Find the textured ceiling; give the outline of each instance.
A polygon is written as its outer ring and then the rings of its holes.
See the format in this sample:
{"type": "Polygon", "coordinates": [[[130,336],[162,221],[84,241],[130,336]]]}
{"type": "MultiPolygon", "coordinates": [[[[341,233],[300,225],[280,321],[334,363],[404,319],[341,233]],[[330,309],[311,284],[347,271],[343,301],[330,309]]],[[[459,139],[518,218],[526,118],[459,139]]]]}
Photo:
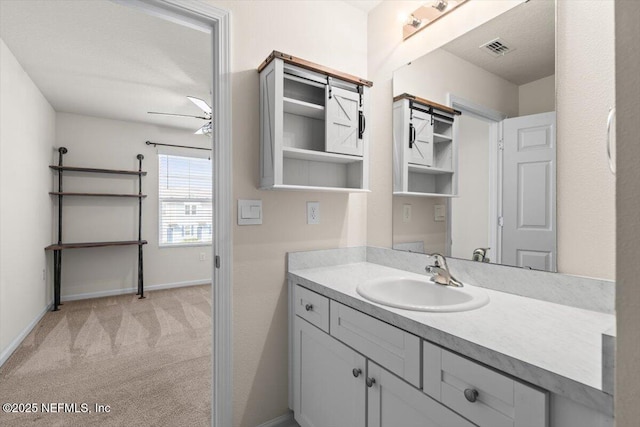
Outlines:
{"type": "Polygon", "coordinates": [[[521,85],[554,74],[555,70],[555,0],[531,0],[510,10],[477,28],[456,39],[443,47],[447,51],[517,85],[521,85]],[[499,37],[516,49],[504,56],[495,58],[478,47],[499,37]]]}
{"type": "Polygon", "coordinates": [[[0,0],[0,36],[56,111],[76,113],[100,117],[142,122],[194,130],[203,124],[202,120],[148,115],[146,111],[154,111],[201,115],[201,111],[185,97],[189,95],[210,101],[211,59],[210,35],[104,0],[82,1],[26,1],[0,0]]]}

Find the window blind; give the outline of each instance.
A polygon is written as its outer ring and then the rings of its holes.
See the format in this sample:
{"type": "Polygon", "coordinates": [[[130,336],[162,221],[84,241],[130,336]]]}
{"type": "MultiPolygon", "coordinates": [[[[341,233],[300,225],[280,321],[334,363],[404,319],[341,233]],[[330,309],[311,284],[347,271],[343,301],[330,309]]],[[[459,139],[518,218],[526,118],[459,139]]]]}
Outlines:
{"type": "Polygon", "coordinates": [[[205,159],[163,154],[158,154],[159,164],[159,237],[160,246],[172,246],[206,244],[212,244],[212,179],[211,160],[205,159]]]}

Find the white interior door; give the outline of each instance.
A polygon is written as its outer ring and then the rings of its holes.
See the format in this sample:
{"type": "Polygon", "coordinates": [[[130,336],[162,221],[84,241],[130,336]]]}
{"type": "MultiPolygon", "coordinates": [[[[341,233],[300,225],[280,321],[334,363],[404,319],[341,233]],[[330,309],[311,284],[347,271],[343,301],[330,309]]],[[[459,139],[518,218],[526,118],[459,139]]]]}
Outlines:
{"type": "Polygon", "coordinates": [[[363,156],[363,140],[358,138],[358,131],[359,115],[358,110],[359,98],[359,94],[333,86],[331,89],[327,86],[326,107],[326,151],[336,153],[363,156]],[[329,97],[329,89],[332,93],[329,97]]]}
{"type": "Polygon", "coordinates": [[[503,158],[503,202],[502,263],[504,264],[550,271],[557,271],[556,216],[556,118],[555,111],[503,120],[504,153],[503,158]]]}
{"type": "Polygon", "coordinates": [[[428,166],[433,166],[433,127],[431,124],[431,115],[421,111],[413,110],[411,122],[414,134],[409,137],[414,139],[409,148],[409,163],[428,166]]]}

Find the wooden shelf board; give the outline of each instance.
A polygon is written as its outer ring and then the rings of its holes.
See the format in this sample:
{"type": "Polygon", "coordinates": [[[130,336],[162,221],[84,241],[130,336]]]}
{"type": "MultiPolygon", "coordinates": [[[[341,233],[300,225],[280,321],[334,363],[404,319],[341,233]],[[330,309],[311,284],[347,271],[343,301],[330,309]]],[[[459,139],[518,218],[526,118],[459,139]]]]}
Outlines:
{"type": "Polygon", "coordinates": [[[342,72],[296,57],[274,50],[260,65],[257,71],[260,72],[272,61],[276,58],[282,59],[285,62],[313,71],[353,83],[370,87],[373,85],[373,82],[342,72]]]}
{"type": "Polygon", "coordinates": [[[457,195],[451,194],[430,193],[410,192],[405,192],[399,191],[401,192],[393,192],[393,195],[404,196],[409,196],[430,197],[444,197],[448,198],[457,197],[457,195]]]}
{"type": "Polygon", "coordinates": [[[261,188],[263,190],[280,190],[303,191],[333,192],[348,193],[368,193],[372,191],[366,189],[355,188],[333,187],[306,186],[300,185],[295,185],[279,184],[275,185],[261,188]]]}
{"type": "Polygon", "coordinates": [[[420,165],[408,164],[408,168],[409,172],[417,173],[430,174],[453,174],[454,171],[446,169],[439,168],[420,165]]]}
{"type": "MultiPolygon", "coordinates": [[[[419,97],[406,93],[393,97],[393,102],[403,99],[407,99],[411,100],[420,104],[426,105],[447,113],[455,115],[461,115],[461,112],[450,107],[419,97]]],[[[438,119],[435,116],[434,119],[438,119]]]]}
{"type": "Polygon", "coordinates": [[[434,143],[446,142],[450,142],[452,141],[452,137],[446,136],[447,135],[438,134],[434,133],[433,135],[434,139],[434,143]]]}
{"type": "Polygon", "coordinates": [[[302,101],[291,98],[283,97],[283,105],[284,113],[287,113],[311,118],[321,120],[325,120],[325,107],[323,106],[302,101]]]}
{"type": "Polygon", "coordinates": [[[283,154],[284,158],[322,162],[345,164],[359,162],[363,161],[363,158],[359,156],[355,156],[311,150],[309,150],[291,147],[283,147],[283,154]]]}
{"type": "Polygon", "coordinates": [[[74,196],[80,196],[103,197],[123,197],[142,198],[146,198],[148,195],[129,194],[125,194],[103,193],[89,193],[67,192],[49,192],[50,195],[74,196]]]}
{"type": "Polygon", "coordinates": [[[140,246],[149,243],[145,240],[133,240],[131,241],[121,241],[99,242],[68,243],[53,244],[45,248],[45,250],[59,250],[79,248],[108,247],[111,246],[128,246],[135,245],[140,246]]]}
{"type": "Polygon", "coordinates": [[[49,167],[54,170],[61,171],[70,171],[79,172],[96,173],[113,174],[134,175],[145,175],[148,173],[145,171],[117,170],[111,169],[89,168],[80,167],[62,166],[50,165],[49,167]]]}

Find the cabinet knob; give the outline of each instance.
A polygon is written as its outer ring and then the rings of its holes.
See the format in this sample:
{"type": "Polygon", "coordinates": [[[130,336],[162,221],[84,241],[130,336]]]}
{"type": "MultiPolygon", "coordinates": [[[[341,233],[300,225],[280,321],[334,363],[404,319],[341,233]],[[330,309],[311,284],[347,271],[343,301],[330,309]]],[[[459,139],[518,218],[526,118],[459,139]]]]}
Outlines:
{"type": "Polygon", "coordinates": [[[312,311],[313,309],[313,305],[311,304],[306,304],[305,306],[305,310],[308,311],[312,311]]]}
{"type": "Polygon", "coordinates": [[[362,372],[362,370],[358,368],[354,368],[352,371],[353,376],[357,378],[362,372]]]}
{"type": "Polygon", "coordinates": [[[371,378],[367,377],[366,382],[367,387],[371,388],[376,382],[374,378],[371,378]]]}
{"type": "Polygon", "coordinates": [[[479,394],[477,390],[473,389],[465,389],[464,391],[464,395],[466,399],[470,402],[476,402],[478,395],[479,394]]]}

